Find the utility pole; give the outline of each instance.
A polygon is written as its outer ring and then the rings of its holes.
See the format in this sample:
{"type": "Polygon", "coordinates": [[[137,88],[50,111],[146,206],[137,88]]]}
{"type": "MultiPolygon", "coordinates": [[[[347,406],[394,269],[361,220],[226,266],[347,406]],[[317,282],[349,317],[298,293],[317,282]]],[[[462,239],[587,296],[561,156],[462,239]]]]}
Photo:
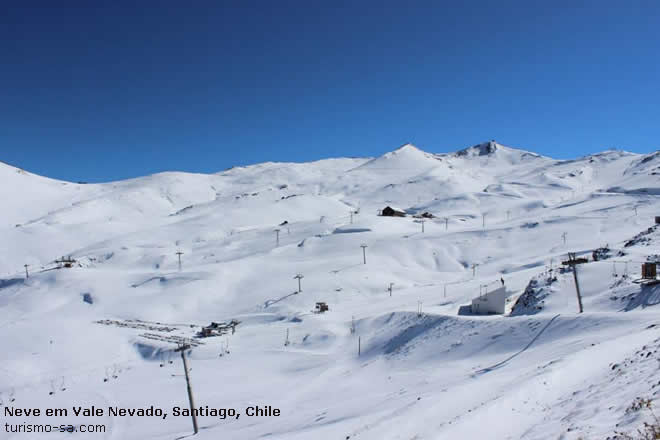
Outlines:
{"type": "Polygon", "coordinates": [[[478,264],[472,264],[472,269],[473,273],[472,275],[474,279],[476,272],[476,266],[477,268],[478,264]]]}
{"type": "Polygon", "coordinates": [[[359,335],[358,340],[358,358],[361,354],[361,338],[359,335]]]}
{"type": "Polygon", "coordinates": [[[563,244],[566,245],[566,239],[567,233],[565,232],[563,232],[562,236],[563,240],[563,244]]]}
{"type": "Polygon", "coordinates": [[[182,345],[175,351],[180,351],[183,363],[187,387],[187,391],[189,400],[190,407],[193,426],[194,434],[198,434],[198,426],[195,411],[195,407],[191,385],[189,375],[189,371],[187,365],[187,361],[185,355],[185,350],[190,349],[190,345],[182,345]]]}
{"type": "Polygon", "coordinates": [[[367,265],[366,264],[366,248],[369,247],[365,244],[361,244],[360,247],[362,248],[363,252],[363,264],[367,265]]]}
{"type": "Polygon", "coordinates": [[[176,254],[178,257],[178,263],[179,271],[181,271],[181,255],[184,253],[180,250],[176,252],[176,254]]]}
{"type": "Polygon", "coordinates": [[[634,207],[635,214],[637,217],[637,206],[634,207]]]}
{"type": "Polygon", "coordinates": [[[421,220],[422,228],[422,233],[424,233],[425,232],[424,227],[425,220],[423,219],[421,220]]]}
{"type": "Polygon", "coordinates": [[[389,289],[388,287],[389,293],[390,298],[392,296],[392,292],[393,284],[395,283],[389,283],[389,289]]]}
{"type": "Polygon", "coordinates": [[[276,234],[276,246],[279,247],[279,237],[280,229],[276,229],[274,230],[276,234]]]}
{"type": "Polygon", "coordinates": [[[485,220],[486,214],[484,214],[486,213],[482,214],[482,228],[485,229],[485,220]]]}
{"type": "Polygon", "coordinates": [[[417,316],[420,317],[422,316],[422,301],[418,301],[418,305],[417,316]]]}
{"type": "Polygon", "coordinates": [[[577,272],[577,265],[580,264],[576,259],[575,253],[568,253],[569,258],[568,265],[572,266],[575,284],[578,303],[579,313],[583,313],[583,308],[581,296],[578,279],[577,272]]]}
{"type": "Polygon", "coordinates": [[[26,279],[29,278],[28,268],[28,264],[26,264],[24,265],[25,269],[26,279]]]}
{"type": "Polygon", "coordinates": [[[301,285],[301,279],[305,277],[301,274],[298,274],[293,278],[298,280],[298,293],[302,292],[301,285]]]}
{"type": "Polygon", "coordinates": [[[290,344],[289,339],[289,328],[287,328],[286,331],[286,336],[284,344],[284,346],[288,346],[290,344]]]}
{"type": "Polygon", "coordinates": [[[445,219],[446,232],[448,229],[448,217],[443,218],[445,219]]]}
{"type": "Polygon", "coordinates": [[[444,298],[446,298],[447,294],[447,288],[446,290],[447,285],[445,283],[444,285],[444,298]]]}

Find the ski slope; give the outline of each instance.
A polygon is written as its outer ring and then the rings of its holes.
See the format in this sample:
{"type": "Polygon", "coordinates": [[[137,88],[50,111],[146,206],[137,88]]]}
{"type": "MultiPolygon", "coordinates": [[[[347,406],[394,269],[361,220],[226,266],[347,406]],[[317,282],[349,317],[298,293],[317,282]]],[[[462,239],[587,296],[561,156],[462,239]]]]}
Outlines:
{"type": "MultiPolygon", "coordinates": [[[[172,407],[188,408],[185,380],[175,338],[192,338],[202,325],[239,319],[235,334],[200,339],[187,356],[196,405],[237,410],[239,419],[199,416],[199,439],[548,439],[606,438],[616,431],[634,432],[650,415],[628,409],[636,397],[656,399],[659,388],[660,287],[639,284],[641,262],[660,260],[660,227],[654,227],[654,216],[660,215],[660,153],[644,155],[612,150],[572,160],[557,160],[489,141],[454,153],[432,154],[409,144],[377,158],[328,159],[310,163],[269,163],[234,168],[210,175],[170,172],[124,181],[94,184],[55,181],[0,163],[2,222],[0,226],[0,330],[4,340],[0,366],[0,407],[41,408],[101,407],[162,408],[168,417],[76,416],[3,416],[2,424],[104,424],[107,431],[83,436],[107,439],[180,439],[192,434],[191,418],[172,414],[172,407]],[[511,298],[511,316],[458,315],[459,309],[503,277],[511,298]],[[601,246],[610,249],[608,258],[578,266],[584,313],[578,314],[573,274],[558,270],[569,251],[585,257],[601,246]],[[433,213],[423,226],[417,218],[381,217],[377,213],[389,204],[413,213],[433,213]],[[250,417],[245,408],[257,405],[280,409],[280,416],[250,417]],[[57,269],[56,258],[75,258],[74,267],[57,269]],[[320,315],[312,312],[317,301],[327,302],[331,310],[320,315]],[[99,324],[105,319],[131,324],[123,326],[99,324]],[[295,275],[302,274],[300,293],[295,275]]],[[[70,433],[1,432],[0,439],[69,438],[70,433]]]]}

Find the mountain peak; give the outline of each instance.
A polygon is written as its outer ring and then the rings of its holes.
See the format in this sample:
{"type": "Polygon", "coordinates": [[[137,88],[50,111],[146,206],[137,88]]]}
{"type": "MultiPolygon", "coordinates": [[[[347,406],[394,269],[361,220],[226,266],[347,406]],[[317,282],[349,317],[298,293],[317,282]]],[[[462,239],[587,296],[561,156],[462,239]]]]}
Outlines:
{"type": "Polygon", "coordinates": [[[384,154],[358,167],[358,169],[366,169],[370,168],[377,169],[406,170],[415,169],[423,170],[437,165],[437,161],[434,155],[423,151],[410,143],[406,143],[397,149],[384,154]]]}
{"type": "Polygon", "coordinates": [[[399,160],[406,159],[419,160],[423,160],[432,156],[431,154],[424,151],[418,148],[411,143],[406,143],[398,148],[390,152],[386,153],[377,159],[385,159],[390,160],[396,158],[399,160]]]}
{"type": "Polygon", "coordinates": [[[393,152],[413,151],[423,151],[421,150],[411,143],[405,143],[395,150],[393,152]]]}
{"type": "Polygon", "coordinates": [[[494,154],[498,149],[501,145],[497,144],[494,140],[489,140],[491,141],[481,143],[464,149],[456,152],[456,156],[485,156],[494,154]]]}
{"type": "Polygon", "coordinates": [[[386,153],[380,157],[386,158],[390,158],[398,156],[428,156],[430,153],[425,152],[417,147],[411,143],[405,143],[396,149],[387,153],[386,153]]]}

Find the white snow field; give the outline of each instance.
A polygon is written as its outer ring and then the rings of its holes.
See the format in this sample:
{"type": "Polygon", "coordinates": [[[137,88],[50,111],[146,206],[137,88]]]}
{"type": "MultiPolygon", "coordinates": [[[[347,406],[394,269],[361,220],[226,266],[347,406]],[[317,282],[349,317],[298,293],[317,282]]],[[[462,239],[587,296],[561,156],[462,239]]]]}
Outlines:
{"type": "Polygon", "coordinates": [[[198,439],[370,439],[606,439],[618,432],[633,433],[652,417],[649,411],[630,408],[636,398],[657,399],[660,385],[660,284],[640,283],[642,262],[660,260],[660,230],[653,218],[660,215],[660,152],[644,155],[614,150],[564,162],[490,142],[449,154],[430,154],[409,144],[376,159],[331,159],[308,163],[268,163],[231,169],[210,175],[169,172],[131,180],[101,184],[78,184],[47,179],[0,163],[0,333],[3,337],[0,358],[1,439],[72,438],[70,432],[10,432],[36,425],[104,426],[105,432],[72,434],[82,439],[183,439],[192,435],[191,417],[175,414],[173,407],[188,408],[186,383],[175,337],[198,344],[186,351],[196,408],[234,409],[239,417],[200,414],[198,439]],[[483,290],[499,286],[501,276],[511,294],[510,315],[477,316],[457,313],[483,290]],[[570,251],[590,261],[577,266],[584,311],[579,314],[573,274],[557,270],[570,251]],[[196,339],[202,325],[238,319],[235,334],[196,339]],[[161,408],[167,417],[111,415],[109,409],[161,408]],[[388,205],[435,218],[383,217],[377,213],[388,205]],[[253,406],[278,408],[279,415],[250,416],[253,406]],[[76,407],[103,409],[103,415],[83,417],[72,413],[76,407]],[[57,268],[56,258],[74,258],[72,268],[57,268]],[[593,262],[592,251],[605,246],[610,252],[593,262]],[[41,415],[17,415],[16,409],[41,409],[41,415]],[[312,313],[321,300],[329,305],[328,313],[312,313]],[[67,415],[47,416],[45,411],[68,408],[67,415]],[[300,294],[295,276],[302,274],[300,294]],[[179,271],[176,252],[183,252],[179,271]]]}

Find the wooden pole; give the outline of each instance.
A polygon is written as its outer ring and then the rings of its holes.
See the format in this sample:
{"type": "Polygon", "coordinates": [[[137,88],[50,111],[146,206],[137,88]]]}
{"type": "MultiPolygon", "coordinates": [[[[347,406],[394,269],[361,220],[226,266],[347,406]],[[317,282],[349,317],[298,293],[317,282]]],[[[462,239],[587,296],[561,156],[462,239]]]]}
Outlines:
{"type": "Polygon", "coordinates": [[[303,275],[299,274],[298,274],[293,278],[298,280],[298,293],[300,293],[302,291],[301,286],[301,280],[303,277],[303,275]]]}
{"type": "Polygon", "coordinates": [[[178,266],[180,272],[181,270],[181,255],[184,253],[180,251],[177,251],[178,259],[178,266]]]}
{"type": "Polygon", "coordinates": [[[577,265],[573,265],[573,273],[575,284],[577,296],[578,301],[579,313],[583,313],[583,306],[582,302],[580,289],[579,285],[577,269],[577,265]]]}
{"type": "Polygon", "coordinates": [[[29,278],[28,268],[28,264],[25,264],[24,267],[25,267],[26,279],[29,278]]]}
{"type": "Polygon", "coordinates": [[[185,375],[187,387],[187,391],[189,400],[190,407],[193,426],[194,434],[198,434],[198,426],[195,411],[195,407],[191,385],[189,375],[189,371],[187,365],[187,361],[185,355],[185,350],[191,347],[187,345],[182,345],[179,349],[182,358],[185,375]]]}
{"type": "Polygon", "coordinates": [[[578,302],[579,313],[583,313],[583,307],[577,272],[577,263],[575,253],[569,253],[569,264],[572,266],[575,285],[576,289],[576,293],[578,302]]]}
{"type": "Polygon", "coordinates": [[[362,355],[361,354],[361,338],[359,335],[358,340],[358,356],[362,355]]]}

